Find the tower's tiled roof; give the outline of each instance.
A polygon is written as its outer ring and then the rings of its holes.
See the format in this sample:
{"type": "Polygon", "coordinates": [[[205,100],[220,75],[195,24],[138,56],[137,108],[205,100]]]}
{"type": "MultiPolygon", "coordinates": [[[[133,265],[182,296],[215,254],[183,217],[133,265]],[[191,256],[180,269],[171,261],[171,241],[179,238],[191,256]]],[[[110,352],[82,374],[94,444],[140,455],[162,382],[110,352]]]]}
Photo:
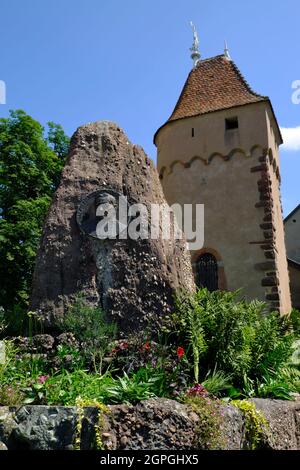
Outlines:
{"type": "Polygon", "coordinates": [[[253,91],[233,61],[225,57],[225,55],[220,55],[200,61],[190,72],[177,103],[170,117],[164,125],[159,128],[154,137],[154,141],[160,129],[170,122],[180,119],[191,117],[216,111],[263,101],[269,102],[276,122],[275,115],[269,98],[258,94],[253,91]]]}
{"type": "Polygon", "coordinates": [[[168,121],[184,118],[219,110],[266,100],[267,98],[253,92],[233,61],[228,60],[223,54],[212,58],[200,61],[196,67],[190,72],[174,110],[168,121]]]}

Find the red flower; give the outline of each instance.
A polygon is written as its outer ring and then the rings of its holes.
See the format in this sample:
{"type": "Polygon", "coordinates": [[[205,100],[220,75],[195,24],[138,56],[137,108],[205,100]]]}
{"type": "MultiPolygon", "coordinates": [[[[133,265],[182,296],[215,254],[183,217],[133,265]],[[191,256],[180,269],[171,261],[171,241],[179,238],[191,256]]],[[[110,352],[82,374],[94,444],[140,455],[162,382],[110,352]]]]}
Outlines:
{"type": "Polygon", "coordinates": [[[145,353],[146,351],[150,351],[151,349],[151,342],[148,341],[140,347],[139,350],[141,353],[145,353]]]}
{"type": "Polygon", "coordinates": [[[177,349],[177,355],[180,360],[184,355],[185,351],[183,350],[185,349],[179,346],[177,349]]]}

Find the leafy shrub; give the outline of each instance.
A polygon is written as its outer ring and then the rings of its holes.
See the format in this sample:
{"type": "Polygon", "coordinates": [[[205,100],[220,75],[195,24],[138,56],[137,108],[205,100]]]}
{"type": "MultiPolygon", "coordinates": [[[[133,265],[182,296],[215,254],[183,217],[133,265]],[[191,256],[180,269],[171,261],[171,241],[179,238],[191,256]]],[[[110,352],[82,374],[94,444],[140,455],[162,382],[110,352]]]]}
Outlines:
{"type": "Polygon", "coordinates": [[[210,395],[218,396],[229,390],[232,387],[231,382],[231,376],[227,374],[226,374],[222,371],[218,371],[216,370],[212,372],[214,373],[208,373],[204,381],[202,381],[202,386],[207,390],[210,395]]]}
{"type": "Polygon", "coordinates": [[[62,370],[74,371],[80,369],[84,369],[86,362],[82,354],[79,350],[74,347],[66,345],[60,344],[57,348],[55,357],[52,362],[56,370],[62,370]]]}
{"type": "Polygon", "coordinates": [[[6,341],[6,364],[0,364],[0,405],[33,404],[64,405],[70,406],[75,404],[78,397],[85,401],[95,400],[102,403],[108,404],[113,403],[134,402],[156,396],[166,396],[170,394],[167,380],[164,370],[151,368],[140,368],[137,372],[128,374],[124,373],[115,379],[108,371],[102,375],[81,369],[79,364],[78,369],[72,370],[62,369],[54,372],[48,369],[42,357],[34,355],[19,356],[19,352],[11,341],[6,341]]]}
{"type": "Polygon", "coordinates": [[[77,340],[80,342],[86,352],[86,357],[91,358],[95,372],[102,373],[104,358],[111,348],[110,346],[114,340],[116,335],[116,324],[107,322],[104,311],[99,307],[95,308],[88,305],[84,299],[85,298],[79,296],[74,304],[70,307],[68,312],[60,324],[60,328],[64,331],[72,332],[77,340]]]}
{"type": "Polygon", "coordinates": [[[293,366],[299,370],[300,370],[300,339],[298,339],[293,343],[292,348],[292,354],[290,358],[289,363],[292,367],[293,366]]]}
{"type": "Polygon", "coordinates": [[[257,391],[256,395],[263,398],[273,398],[289,400],[292,399],[291,392],[291,387],[288,382],[288,381],[283,378],[280,374],[276,377],[265,374],[262,378],[261,382],[257,384],[257,391]]]}
{"type": "Polygon", "coordinates": [[[290,327],[289,319],[281,319],[277,312],[266,314],[266,304],[257,301],[247,302],[243,300],[238,300],[239,291],[234,293],[217,291],[211,293],[206,289],[200,289],[194,294],[181,293],[177,298],[176,311],[173,317],[173,330],[178,332],[178,341],[184,342],[187,350],[191,350],[196,371],[198,362],[203,380],[207,371],[217,369],[230,376],[234,387],[249,393],[249,385],[254,384],[254,393],[257,393],[257,384],[261,383],[266,375],[275,376],[288,362],[292,352],[292,347],[295,337],[290,327]],[[200,341],[196,344],[193,338],[198,335],[200,341]]]}
{"type": "Polygon", "coordinates": [[[111,352],[111,370],[116,370],[128,374],[155,371],[157,376],[158,372],[162,379],[158,382],[160,389],[157,393],[161,396],[172,397],[178,397],[190,385],[191,365],[188,360],[184,348],[175,344],[169,343],[163,338],[158,338],[157,342],[149,340],[147,336],[143,333],[138,333],[128,337],[126,341],[122,340],[116,342],[114,347],[111,352]]]}
{"type": "Polygon", "coordinates": [[[23,302],[19,302],[14,304],[14,305],[4,312],[4,319],[6,326],[5,333],[11,336],[17,336],[23,334],[25,329],[26,319],[26,313],[25,308],[23,302]]]}
{"type": "Polygon", "coordinates": [[[277,381],[285,384],[286,389],[290,390],[289,391],[289,396],[292,392],[299,393],[300,393],[300,371],[297,366],[296,368],[294,365],[288,365],[282,368],[281,368],[279,372],[276,377],[277,381]]]}
{"type": "Polygon", "coordinates": [[[75,405],[77,397],[81,397],[84,400],[91,400],[95,399],[103,403],[108,401],[108,396],[105,389],[113,384],[113,380],[109,374],[100,375],[98,374],[89,373],[83,370],[79,370],[72,372],[63,370],[62,372],[49,377],[44,386],[45,394],[45,402],[50,405],[59,405],[70,406],[75,405]]]}
{"type": "Polygon", "coordinates": [[[6,391],[12,388],[15,393],[10,397],[5,391],[2,395],[2,405],[10,405],[14,400],[14,404],[21,403],[30,403],[34,400],[29,400],[28,391],[33,391],[35,384],[39,384],[39,377],[44,376],[46,368],[44,359],[38,355],[27,355],[19,356],[19,352],[12,341],[5,340],[6,357],[4,364],[0,364],[0,389],[6,391]]]}
{"type": "Polygon", "coordinates": [[[296,309],[292,309],[290,316],[290,318],[294,332],[299,336],[300,334],[300,311],[296,309]]]}
{"type": "Polygon", "coordinates": [[[130,403],[147,399],[152,398],[156,396],[153,390],[157,390],[156,383],[158,381],[161,379],[158,374],[157,376],[154,375],[149,376],[138,372],[138,373],[128,376],[125,372],[122,377],[117,378],[106,390],[107,395],[111,403],[130,403]]]}
{"type": "Polygon", "coordinates": [[[197,298],[189,297],[187,302],[185,304],[185,323],[186,333],[189,343],[191,347],[193,356],[194,376],[195,382],[198,383],[199,379],[199,363],[200,355],[204,353],[207,349],[207,345],[202,324],[202,319],[204,314],[203,307],[198,301],[197,303],[197,298]]]}
{"type": "Polygon", "coordinates": [[[114,379],[108,372],[103,375],[88,373],[82,370],[78,370],[73,372],[64,371],[60,374],[49,377],[45,382],[43,387],[44,391],[44,402],[51,405],[58,405],[59,404],[68,406],[75,405],[77,397],[81,397],[84,400],[94,400],[106,404],[133,402],[147,399],[159,395],[159,382],[163,379],[160,372],[140,370],[138,373],[127,375],[126,373],[122,376],[114,379]]]}
{"type": "MultiPolygon", "coordinates": [[[[0,365],[0,386],[4,391],[2,395],[2,405],[16,402],[55,405],[74,405],[79,396],[85,401],[94,400],[106,404],[138,401],[156,396],[182,399],[188,389],[188,398],[218,397],[226,395],[232,399],[257,396],[290,399],[293,392],[300,392],[299,344],[290,318],[280,318],[277,313],[265,314],[265,304],[258,302],[248,302],[237,299],[238,293],[207,292],[204,288],[193,295],[181,294],[177,300],[177,311],[166,324],[162,335],[153,342],[146,331],[118,341],[114,340],[116,331],[115,325],[107,323],[103,311],[89,306],[79,297],[60,325],[66,331],[64,341],[50,355],[37,348],[33,337],[29,342],[30,348],[18,351],[11,341],[6,342],[7,357],[5,364],[0,365]],[[6,390],[14,389],[15,394],[10,397],[6,390]],[[193,382],[197,376],[202,382],[193,382]],[[105,363],[107,370],[103,373],[105,363]]],[[[30,331],[33,331],[36,318],[32,316],[30,331]]]]}

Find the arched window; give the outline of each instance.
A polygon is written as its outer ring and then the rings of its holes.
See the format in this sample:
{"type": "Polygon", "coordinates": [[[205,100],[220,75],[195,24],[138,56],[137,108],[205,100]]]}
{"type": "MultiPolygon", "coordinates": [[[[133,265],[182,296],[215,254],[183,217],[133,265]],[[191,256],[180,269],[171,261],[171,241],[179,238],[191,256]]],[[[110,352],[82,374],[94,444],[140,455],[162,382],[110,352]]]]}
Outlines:
{"type": "Polygon", "coordinates": [[[218,265],[216,257],[209,253],[205,253],[200,255],[197,259],[196,264],[196,282],[199,287],[206,287],[210,292],[218,290],[218,265]]]}

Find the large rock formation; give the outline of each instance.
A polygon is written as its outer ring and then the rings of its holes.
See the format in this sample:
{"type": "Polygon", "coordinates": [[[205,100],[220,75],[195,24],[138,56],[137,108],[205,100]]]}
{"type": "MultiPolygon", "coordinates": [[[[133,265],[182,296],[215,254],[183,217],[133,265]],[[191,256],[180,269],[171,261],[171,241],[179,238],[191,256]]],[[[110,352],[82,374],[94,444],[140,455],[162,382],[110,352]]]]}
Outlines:
{"type": "Polygon", "coordinates": [[[120,331],[126,334],[131,331],[144,329],[151,319],[158,324],[160,319],[171,310],[176,289],[194,289],[194,283],[189,254],[184,239],[175,239],[164,240],[161,235],[162,228],[160,223],[160,239],[138,239],[99,240],[96,229],[98,218],[96,217],[97,205],[103,202],[115,206],[118,194],[127,197],[127,204],[142,203],[150,210],[150,204],[166,204],[156,169],[141,147],[131,144],[121,129],[113,123],[104,121],[81,126],[75,133],[71,141],[70,153],[64,169],[59,187],[54,196],[44,227],[34,275],[32,296],[30,309],[39,312],[45,320],[46,327],[53,327],[56,320],[63,315],[78,294],[82,293],[89,303],[93,305],[101,304],[111,320],[117,321],[120,331]]]}

